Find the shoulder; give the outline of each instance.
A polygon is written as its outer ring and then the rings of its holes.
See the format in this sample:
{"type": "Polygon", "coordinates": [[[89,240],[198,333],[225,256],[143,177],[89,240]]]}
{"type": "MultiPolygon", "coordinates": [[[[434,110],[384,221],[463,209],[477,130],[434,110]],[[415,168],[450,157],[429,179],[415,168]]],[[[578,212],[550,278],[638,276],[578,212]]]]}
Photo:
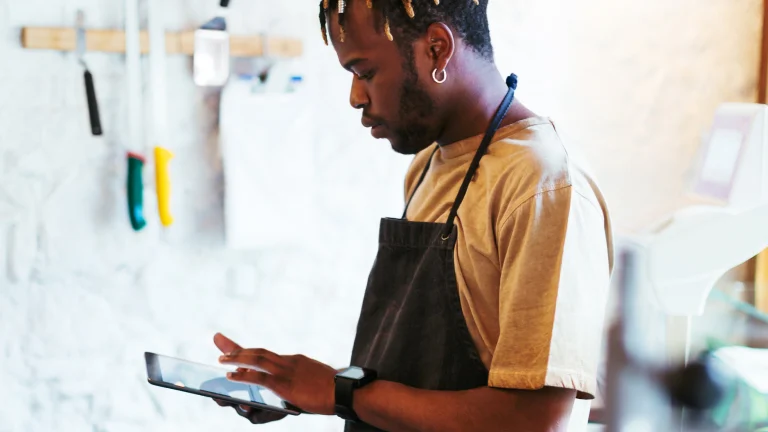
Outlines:
{"type": "Polygon", "coordinates": [[[536,225],[531,221],[541,218],[550,218],[552,225],[557,225],[552,218],[562,220],[561,231],[568,229],[581,230],[597,237],[604,236],[611,250],[609,258],[612,267],[612,240],[610,212],[597,180],[591,173],[586,159],[580,152],[577,146],[564,142],[551,120],[522,129],[510,134],[491,146],[489,162],[489,175],[497,174],[491,182],[492,205],[498,221],[497,229],[502,230],[509,220],[529,221],[528,226],[536,225]],[[575,216],[574,223],[568,223],[575,216]]]}
{"type": "Polygon", "coordinates": [[[567,150],[553,123],[547,118],[531,118],[510,126],[501,131],[500,139],[493,144],[483,162],[485,174],[492,189],[491,194],[502,199],[507,210],[513,210],[535,196],[564,189],[570,189],[573,184],[575,172],[567,150]]]}

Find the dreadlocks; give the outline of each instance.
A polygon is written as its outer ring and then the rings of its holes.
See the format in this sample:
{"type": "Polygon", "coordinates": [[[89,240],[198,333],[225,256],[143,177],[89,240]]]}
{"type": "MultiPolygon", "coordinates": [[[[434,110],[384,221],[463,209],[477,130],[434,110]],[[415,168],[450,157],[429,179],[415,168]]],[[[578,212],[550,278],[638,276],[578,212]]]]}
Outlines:
{"type": "MultiPolygon", "coordinates": [[[[383,31],[390,41],[395,41],[404,53],[411,53],[411,43],[426,32],[429,26],[436,22],[446,23],[463,39],[465,43],[484,58],[490,60],[494,59],[487,16],[488,0],[427,0],[366,0],[367,7],[379,11],[383,17],[383,31]]],[[[327,46],[329,42],[328,23],[332,12],[337,11],[340,25],[340,41],[345,42],[345,14],[348,2],[357,0],[320,0],[320,22],[323,39],[327,46]]]]}

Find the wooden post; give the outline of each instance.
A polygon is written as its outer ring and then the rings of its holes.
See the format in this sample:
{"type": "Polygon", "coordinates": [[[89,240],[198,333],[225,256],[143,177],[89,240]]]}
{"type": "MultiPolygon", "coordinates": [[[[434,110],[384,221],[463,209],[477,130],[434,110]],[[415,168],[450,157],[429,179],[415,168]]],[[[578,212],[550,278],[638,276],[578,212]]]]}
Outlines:
{"type": "MultiPolygon", "coordinates": [[[[768,4],[768,0],[763,0],[763,19],[762,40],[760,62],[758,92],[758,103],[764,104],[768,103],[768,4]]],[[[758,310],[768,313],[768,249],[757,255],[755,269],[755,305],[758,310]]]]}
{"type": "Polygon", "coordinates": [[[760,60],[758,83],[758,103],[764,104],[768,101],[767,97],[768,89],[768,0],[763,0],[763,23],[760,60]]]}

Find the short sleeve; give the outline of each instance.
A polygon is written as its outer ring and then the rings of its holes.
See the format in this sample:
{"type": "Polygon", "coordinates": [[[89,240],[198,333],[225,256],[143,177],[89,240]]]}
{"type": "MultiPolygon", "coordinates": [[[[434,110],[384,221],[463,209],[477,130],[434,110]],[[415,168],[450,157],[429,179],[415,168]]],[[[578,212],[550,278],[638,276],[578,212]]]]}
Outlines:
{"type": "Polygon", "coordinates": [[[501,273],[499,304],[500,336],[492,357],[489,381],[491,387],[532,390],[547,387],[575,389],[580,399],[593,399],[597,391],[597,375],[610,275],[609,254],[604,213],[594,202],[575,192],[571,185],[537,194],[509,212],[502,220],[497,235],[501,273]]]}

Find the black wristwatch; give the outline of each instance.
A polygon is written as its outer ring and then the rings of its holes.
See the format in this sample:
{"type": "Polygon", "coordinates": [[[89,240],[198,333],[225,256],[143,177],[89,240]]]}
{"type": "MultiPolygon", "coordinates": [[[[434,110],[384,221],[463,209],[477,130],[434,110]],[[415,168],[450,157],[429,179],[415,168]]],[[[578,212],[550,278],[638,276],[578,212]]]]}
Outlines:
{"type": "Polygon", "coordinates": [[[335,378],[335,412],[337,416],[345,420],[356,422],[360,421],[354,410],[353,403],[353,399],[354,391],[369,384],[377,379],[377,372],[369,369],[355,367],[350,367],[338,373],[335,378]]]}

